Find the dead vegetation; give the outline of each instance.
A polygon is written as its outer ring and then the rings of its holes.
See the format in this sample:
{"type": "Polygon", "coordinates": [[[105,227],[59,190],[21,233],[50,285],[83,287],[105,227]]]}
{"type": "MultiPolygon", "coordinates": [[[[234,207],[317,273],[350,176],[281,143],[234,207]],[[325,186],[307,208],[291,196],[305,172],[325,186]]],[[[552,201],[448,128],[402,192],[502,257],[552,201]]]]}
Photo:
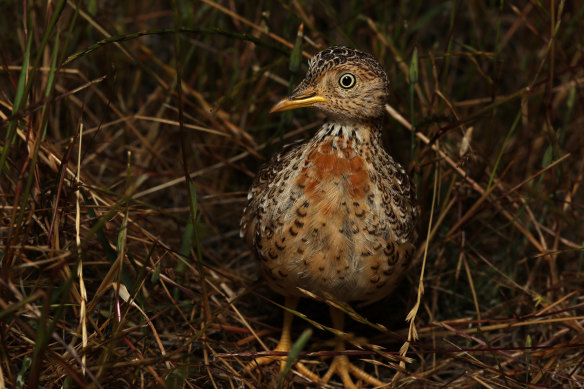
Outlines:
{"type": "MultiPolygon", "coordinates": [[[[355,307],[346,328],[356,335],[349,353],[380,379],[397,387],[449,388],[584,388],[583,214],[584,132],[583,8],[577,2],[555,1],[480,2],[453,1],[353,2],[251,2],[217,1],[136,3],[56,0],[0,3],[0,328],[0,387],[109,387],[262,388],[279,384],[276,365],[241,377],[242,367],[279,336],[281,300],[258,277],[258,267],[237,231],[247,189],[260,163],[285,143],[310,136],[322,119],[310,110],[270,116],[269,107],[303,76],[307,56],[328,45],[343,44],[374,53],[392,78],[393,93],[386,121],[388,150],[408,167],[416,181],[421,205],[418,264],[392,297],[370,307],[355,307]],[[297,30],[303,24],[304,38],[297,41],[297,30]]],[[[322,375],[331,354],[325,302],[302,301],[294,326],[297,339],[306,327],[315,331],[302,350],[308,366],[322,375]]],[[[290,372],[282,387],[311,386],[300,375],[290,372]]]]}

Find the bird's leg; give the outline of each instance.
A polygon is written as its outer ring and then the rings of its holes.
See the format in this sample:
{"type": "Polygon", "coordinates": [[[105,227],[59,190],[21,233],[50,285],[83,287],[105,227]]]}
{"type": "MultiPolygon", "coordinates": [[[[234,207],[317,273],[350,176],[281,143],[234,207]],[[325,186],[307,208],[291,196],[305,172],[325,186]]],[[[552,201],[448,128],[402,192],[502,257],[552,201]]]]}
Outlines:
{"type": "MultiPolygon", "coordinates": [[[[289,352],[292,345],[290,332],[293,319],[293,314],[287,310],[284,310],[283,324],[279,343],[273,351],[280,352],[289,352]]],[[[248,373],[258,367],[262,365],[268,364],[278,360],[280,361],[280,372],[284,371],[287,359],[287,356],[273,355],[269,355],[256,358],[244,368],[244,373],[248,373]]],[[[298,371],[312,380],[317,382],[319,381],[319,377],[308,369],[302,363],[298,362],[295,366],[298,371]]],[[[291,310],[295,310],[298,304],[299,297],[293,296],[285,296],[285,307],[291,310]]]]}
{"type": "MultiPolygon", "coordinates": [[[[351,374],[355,377],[374,386],[384,386],[385,384],[363,370],[357,367],[351,363],[346,355],[338,355],[334,357],[329,369],[322,379],[322,383],[327,383],[335,372],[342,380],[345,388],[353,389],[358,387],[353,382],[350,376],[351,374]]],[[[333,327],[339,331],[343,331],[344,325],[344,313],[336,308],[331,306],[330,311],[333,327]]],[[[344,341],[341,337],[337,337],[336,342],[335,351],[344,351],[345,349],[344,341]]]]}

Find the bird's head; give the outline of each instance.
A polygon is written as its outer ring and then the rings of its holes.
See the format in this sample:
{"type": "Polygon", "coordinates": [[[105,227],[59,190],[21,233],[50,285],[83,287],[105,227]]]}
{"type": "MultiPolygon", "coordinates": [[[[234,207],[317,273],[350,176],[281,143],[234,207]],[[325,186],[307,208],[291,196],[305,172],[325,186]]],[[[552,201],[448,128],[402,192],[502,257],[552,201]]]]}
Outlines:
{"type": "Polygon", "coordinates": [[[387,100],[389,92],[389,79],[380,64],[369,54],[356,50],[344,47],[331,47],[316,54],[309,62],[309,69],[304,79],[289,96],[277,103],[269,112],[279,112],[304,107],[314,107],[323,111],[329,115],[345,120],[358,121],[369,121],[383,115],[384,106],[387,100]]]}

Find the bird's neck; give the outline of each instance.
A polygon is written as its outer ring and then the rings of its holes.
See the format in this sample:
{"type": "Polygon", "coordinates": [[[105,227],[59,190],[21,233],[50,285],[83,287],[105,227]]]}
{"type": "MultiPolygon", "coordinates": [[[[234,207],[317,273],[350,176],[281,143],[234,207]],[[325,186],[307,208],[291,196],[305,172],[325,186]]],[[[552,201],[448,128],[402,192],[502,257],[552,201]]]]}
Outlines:
{"type": "Polygon", "coordinates": [[[361,122],[336,119],[337,118],[328,118],[323,124],[314,137],[315,141],[320,141],[329,139],[334,140],[341,140],[350,141],[355,145],[366,143],[375,144],[379,142],[381,136],[382,124],[382,119],[365,122],[361,122]]]}

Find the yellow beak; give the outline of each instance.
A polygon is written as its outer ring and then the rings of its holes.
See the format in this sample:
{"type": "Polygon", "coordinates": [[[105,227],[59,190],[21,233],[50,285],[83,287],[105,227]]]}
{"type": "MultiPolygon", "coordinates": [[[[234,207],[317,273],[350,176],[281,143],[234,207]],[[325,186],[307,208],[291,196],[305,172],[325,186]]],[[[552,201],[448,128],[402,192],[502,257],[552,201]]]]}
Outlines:
{"type": "Polygon", "coordinates": [[[270,113],[290,110],[303,107],[308,107],[312,106],[316,103],[321,102],[326,102],[325,98],[319,95],[314,91],[310,91],[299,95],[292,95],[281,100],[276,105],[271,108],[270,113]]]}

